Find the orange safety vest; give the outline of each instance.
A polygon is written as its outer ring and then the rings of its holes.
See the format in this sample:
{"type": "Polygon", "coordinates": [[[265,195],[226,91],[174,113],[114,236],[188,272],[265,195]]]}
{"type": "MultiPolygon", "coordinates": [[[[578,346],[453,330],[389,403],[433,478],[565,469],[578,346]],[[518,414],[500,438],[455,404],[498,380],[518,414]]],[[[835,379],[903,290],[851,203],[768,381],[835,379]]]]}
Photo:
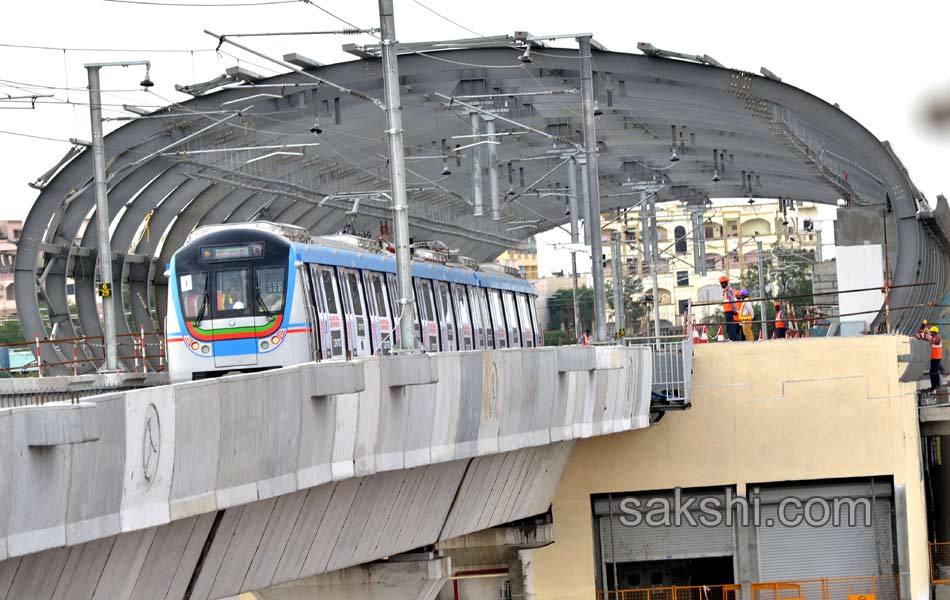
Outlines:
{"type": "Polygon", "coordinates": [[[732,289],[728,286],[723,289],[723,311],[727,313],[730,312],[737,312],[735,295],[732,289]]]}
{"type": "Polygon", "coordinates": [[[580,345],[588,346],[590,344],[590,340],[589,336],[585,333],[581,335],[580,341],[580,345]]]}
{"type": "Polygon", "coordinates": [[[779,310],[776,312],[776,316],[775,327],[778,329],[782,329],[786,328],[785,317],[785,310],[779,310]]]}
{"type": "Polygon", "coordinates": [[[933,338],[932,342],[931,353],[931,360],[942,360],[942,339],[938,336],[933,338]]]}

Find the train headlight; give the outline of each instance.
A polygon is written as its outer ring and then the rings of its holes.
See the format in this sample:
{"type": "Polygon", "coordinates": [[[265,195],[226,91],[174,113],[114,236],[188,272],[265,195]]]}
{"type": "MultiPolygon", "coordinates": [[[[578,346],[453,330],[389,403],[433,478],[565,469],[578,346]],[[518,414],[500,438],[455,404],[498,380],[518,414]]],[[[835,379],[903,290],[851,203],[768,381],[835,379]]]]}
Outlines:
{"type": "Polygon", "coordinates": [[[200,351],[201,349],[201,353],[206,355],[210,353],[211,349],[209,345],[202,345],[200,351]]]}
{"type": "Polygon", "coordinates": [[[199,351],[200,345],[197,341],[192,341],[190,345],[191,349],[195,351],[199,351]]]}
{"type": "Polygon", "coordinates": [[[274,345],[276,345],[280,343],[280,341],[281,341],[279,336],[276,335],[271,338],[271,343],[274,345]]]}
{"type": "Polygon", "coordinates": [[[265,340],[264,340],[260,342],[260,346],[261,350],[267,350],[270,346],[270,344],[265,340]]]}

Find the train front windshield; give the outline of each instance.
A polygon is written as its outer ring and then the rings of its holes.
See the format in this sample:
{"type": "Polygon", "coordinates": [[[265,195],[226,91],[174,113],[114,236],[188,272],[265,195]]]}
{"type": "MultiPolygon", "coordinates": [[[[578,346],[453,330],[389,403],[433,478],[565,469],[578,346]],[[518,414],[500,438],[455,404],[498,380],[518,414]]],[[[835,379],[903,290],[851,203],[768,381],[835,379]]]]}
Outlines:
{"type": "MultiPolygon", "coordinates": [[[[194,248],[179,253],[176,258],[176,273],[183,319],[196,323],[210,319],[234,320],[244,317],[274,317],[282,313],[286,302],[287,282],[288,245],[277,240],[240,241],[236,243],[219,243],[212,235],[195,241],[194,248]]],[[[227,237],[234,237],[234,233],[228,231],[227,237]]]]}

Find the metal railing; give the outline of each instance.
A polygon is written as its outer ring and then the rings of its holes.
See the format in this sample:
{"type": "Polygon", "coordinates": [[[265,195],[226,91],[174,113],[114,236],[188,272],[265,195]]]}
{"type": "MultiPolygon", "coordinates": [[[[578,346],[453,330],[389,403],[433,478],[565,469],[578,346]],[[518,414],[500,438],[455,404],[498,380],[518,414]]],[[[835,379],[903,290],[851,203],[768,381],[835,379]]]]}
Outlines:
{"type": "MultiPolygon", "coordinates": [[[[0,378],[33,377],[46,377],[52,367],[64,367],[69,375],[77,376],[91,368],[95,370],[103,360],[95,355],[93,349],[103,350],[104,339],[102,335],[63,338],[42,338],[35,336],[33,340],[13,343],[1,343],[0,347],[4,347],[10,350],[28,350],[33,353],[35,359],[25,364],[14,367],[0,368],[0,378]],[[54,345],[59,355],[70,357],[65,360],[51,360],[49,356],[44,357],[42,350],[44,345],[54,345]]],[[[127,339],[126,345],[131,345],[133,354],[117,356],[127,364],[125,371],[134,373],[161,372],[165,370],[165,344],[163,331],[146,331],[142,328],[139,332],[118,334],[116,338],[127,339]],[[149,359],[154,359],[158,368],[150,368],[149,359]],[[150,337],[158,341],[148,342],[150,337]]]]}
{"type": "Polygon", "coordinates": [[[825,578],[757,583],[751,584],[753,600],[900,600],[900,584],[898,575],[874,575],[837,578],[825,578]]]}
{"type": "Polygon", "coordinates": [[[931,542],[929,545],[931,578],[931,583],[935,585],[941,585],[950,584],[950,542],[931,542]]]}

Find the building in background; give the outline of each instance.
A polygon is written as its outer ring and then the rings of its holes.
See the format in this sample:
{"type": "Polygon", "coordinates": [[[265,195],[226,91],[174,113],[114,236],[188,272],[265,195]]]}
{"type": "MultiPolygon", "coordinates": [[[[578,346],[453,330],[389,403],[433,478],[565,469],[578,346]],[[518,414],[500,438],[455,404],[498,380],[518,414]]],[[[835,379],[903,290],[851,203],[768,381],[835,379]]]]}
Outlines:
{"type": "Polygon", "coordinates": [[[22,221],[16,220],[0,220],[0,290],[0,317],[6,317],[16,313],[14,278],[14,264],[16,253],[16,245],[19,240],[22,227],[22,221]]]}
{"type": "Polygon", "coordinates": [[[536,241],[533,237],[524,241],[515,248],[506,251],[497,258],[495,262],[502,265],[518,269],[521,274],[525,279],[532,280],[538,279],[539,274],[538,269],[538,246],[536,241]]]}

